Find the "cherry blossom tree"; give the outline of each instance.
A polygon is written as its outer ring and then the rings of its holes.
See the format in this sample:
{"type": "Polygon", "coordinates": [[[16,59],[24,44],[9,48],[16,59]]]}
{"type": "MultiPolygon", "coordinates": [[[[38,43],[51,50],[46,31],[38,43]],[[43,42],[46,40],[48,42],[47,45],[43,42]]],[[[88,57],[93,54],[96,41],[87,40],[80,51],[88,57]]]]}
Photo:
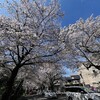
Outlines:
{"type": "Polygon", "coordinates": [[[63,69],[62,70],[60,66],[60,70],[58,67],[58,70],[56,66],[55,68],[51,69],[53,70],[49,72],[46,72],[46,76],[48,87],[48,89],[52,91],[57,91],[55,89],[56,85],[59,85],[59,89],[61,86],[61,84],[63,80],[63,76],[65,73],[63,69]]]}
{"type": "Polygon", "coordinates": [[[37,79],[36,80],[37,87],[38,85],[41,91],[42,89],[42,91],[45,90],[49,90],[54,91],[55,89],[55,85],[58,84],[60,85],[58,86],[62,85],[59,83],[63,81],[62,80],[63,75],[65,75],[66,74],[64,70],[63,66],[61,66],[57,63],[44,63],[44,66],[40,67],[41,68],[37,70],[39,71],[35,73],[37,74],[35,74],[37,79]]]}
{"type": "Polygon", "coordinates": [[[71,50],[72,52],[70,53],[74,55],[74,59],[75,58],[77,63],[80,62],[82,63],[80,64],[83,64],[87,69],[93,66],[94,67],[99,70],[100,70],[100,16],[95,17],[91,16],[85,20],[81,19],[79,19],[75,24],[69,25],[66,29],[65,27],[66,40],[68,41],[67,44],[71,46],[68,46],[73,50],[71,50]]]}
{"type": "Polygon", "coordinates": [[[7,68],[10,72],[6,87],[5,86],[5,91],[2,96],[2,100],[15,100],[15,98],[13,99],[14,96],[16,92],[13,93],[13,89],[14,83],[18,74],[20,69],[24,67],[30,67],[34,69],[36,64],[38,64],[46,62],[55,62],[61,57],[57,54],[63,50],[63,47],[61,41],[59,41],[60,39],[60,34],[59,36],[60,30],[60,26],[57,20],[58,20],[59,17],[62,16],[62,12],[60,11],[60,7],[58,2],[56,1],[58,0],[51,0],[51,2],[49,3],[45,0],[41,2],[41,0],[33,0],[35,1],[27,0],[19,0],[18,2],[15,0],[10,1],[7,1],[7,7],[8,11],[10,14],[10,16],[8,17],[1,16],[0,19],[0,63],[3,68],[7,68]]]}

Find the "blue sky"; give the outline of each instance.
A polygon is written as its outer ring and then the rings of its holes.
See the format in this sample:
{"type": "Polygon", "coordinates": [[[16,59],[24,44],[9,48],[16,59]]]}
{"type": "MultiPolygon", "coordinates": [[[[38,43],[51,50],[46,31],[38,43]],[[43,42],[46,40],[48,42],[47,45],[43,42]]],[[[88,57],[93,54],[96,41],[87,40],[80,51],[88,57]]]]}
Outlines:
{"type": "Polygon", "coordinates": [[[93,14],[95,16],[96,16],[100,15],[100,0],[60,0],[60,5],[61,3],[62,12],[63,10],[65,15],[64,18],[62,20],[62,25],[64,26],[68,26],[68,25],[76,22],[76,19],[77,21],[80,17],[84,19],[88,18],[89,16],[93,14]]]}

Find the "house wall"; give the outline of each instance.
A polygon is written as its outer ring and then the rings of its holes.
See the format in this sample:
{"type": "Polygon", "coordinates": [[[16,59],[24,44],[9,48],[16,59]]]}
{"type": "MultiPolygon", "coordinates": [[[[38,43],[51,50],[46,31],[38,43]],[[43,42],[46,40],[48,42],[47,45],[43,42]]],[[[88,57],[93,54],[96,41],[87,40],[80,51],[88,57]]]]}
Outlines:
{"type": "Polygon", "coordinates": [[[89,70],[83,65],[80,67],[78,72],[81,77],[81,82],[85,84],[85,85],[89,84],[91,86],[95,87],[99,87],[100,85],[100,71],[96,69],[93,67],[92,66],[89,70]]]}

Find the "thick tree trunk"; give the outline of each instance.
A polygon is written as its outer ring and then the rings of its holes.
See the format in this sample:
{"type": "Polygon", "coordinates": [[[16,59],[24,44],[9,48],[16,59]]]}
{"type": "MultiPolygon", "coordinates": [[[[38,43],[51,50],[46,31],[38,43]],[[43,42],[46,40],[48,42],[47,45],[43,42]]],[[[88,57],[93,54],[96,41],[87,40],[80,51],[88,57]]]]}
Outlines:
{"type": "Polygon", "coordinates": [[[52,83],[50,83],[50,89],[53,93],[54,91],[54,84],[52,83]]]}
{"type": "Polygon", "coordinates": [[[11,100],[16,100],[23,94],[19,91],[22,91],[22,88],[23,80],[21,80],[18,85],[11,98],[11,100]]]}
{"type": "Polygon", "coordinates": [[[2,99],[0,100],[10,100],[11,95],[13,91],[13,87],[15,79],[17,75],[19,68],[20,67],[15,67],[12,72],[10,77],[7,83],[5,91],[2,96],[2,99]]]}

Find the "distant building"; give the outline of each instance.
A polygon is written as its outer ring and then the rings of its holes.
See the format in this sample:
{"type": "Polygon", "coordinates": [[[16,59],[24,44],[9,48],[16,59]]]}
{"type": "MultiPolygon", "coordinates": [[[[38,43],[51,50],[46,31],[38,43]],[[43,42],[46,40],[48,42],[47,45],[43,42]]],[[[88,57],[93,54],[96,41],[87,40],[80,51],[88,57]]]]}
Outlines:
{"type": "Polygon", "coordinates": [[[62,80],[58,81],[55,85],[55,90],[58,91],[65,91],[66,86],[74,85],[72,86],[78,85],[82,85],[80,82],[80,76],[78,75],[72,75],[69,77],[62,77],[62,80]]]}
{"type": "Polygon", "coordinates": [[[72,75],[69,77],[65,77],[65,81],[67,86],[68,84],[71,85],[71,84],[74,85],[80,84],[80,76],[78,75],[72,75]]]}
{"type": "Polygon", "coordinates": [[[100,87],[100,71],[93,67],[92,67],[89,69],[88,69],[83,65],[79,68],[79,72],[78,72],[80,76],[81,80],[80,78],[81,83],[83,83],[85,85],[89,85],[95,87],[100,87]]]}

